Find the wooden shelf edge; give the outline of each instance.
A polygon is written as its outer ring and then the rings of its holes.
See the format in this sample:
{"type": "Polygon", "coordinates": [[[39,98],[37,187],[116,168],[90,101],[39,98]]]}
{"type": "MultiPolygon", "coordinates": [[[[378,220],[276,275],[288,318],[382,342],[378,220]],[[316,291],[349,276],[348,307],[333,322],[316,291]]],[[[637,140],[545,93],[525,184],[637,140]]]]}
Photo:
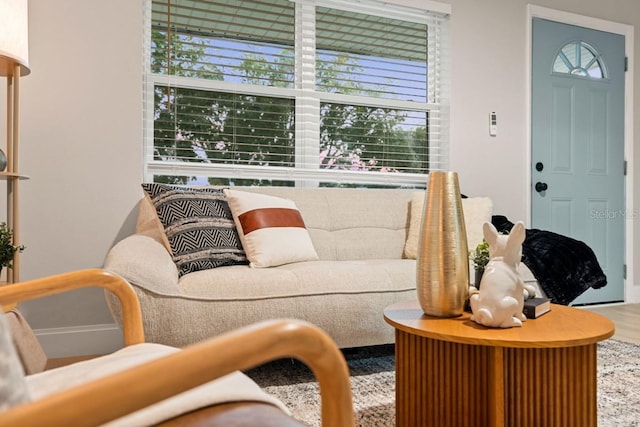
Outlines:
{"type": "Polygon", "coordinates": [[[0,171],[0,178],[16,178],[22,180],[30,179],[30,177],[19,173],[2,171],[1,173],[0,171]]]}

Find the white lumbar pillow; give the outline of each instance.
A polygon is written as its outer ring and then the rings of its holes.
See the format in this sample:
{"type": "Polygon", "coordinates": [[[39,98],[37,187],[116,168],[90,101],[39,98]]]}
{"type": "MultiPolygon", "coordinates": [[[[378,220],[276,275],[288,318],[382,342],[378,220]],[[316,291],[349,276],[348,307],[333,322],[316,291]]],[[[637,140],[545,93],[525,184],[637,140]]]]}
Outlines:
{"type": "Polygon", "coordinates": [[[271,267],[296,262],[317,260],[318,256],[316,252],[299,210],[292,200],[266,195],[237,190],[225,189],[224,192],[227,198],[242,244],[251,267],[271,267]]]}

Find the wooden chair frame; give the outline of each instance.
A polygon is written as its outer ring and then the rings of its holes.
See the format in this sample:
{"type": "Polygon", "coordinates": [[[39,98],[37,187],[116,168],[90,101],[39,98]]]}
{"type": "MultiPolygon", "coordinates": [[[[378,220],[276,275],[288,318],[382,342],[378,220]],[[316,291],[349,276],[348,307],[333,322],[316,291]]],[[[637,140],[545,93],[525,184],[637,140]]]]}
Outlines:
{"type": "MultiPolygon", "coordinates": [[[[348,368],[342,354],[330,337],[318,328],[303,321],[285,319],[265,321],[186,347],[181,351],[39,400],[15,407],[0,414],[0,426],[37,426],[45,419],[48,426],[96,426],[118,418],[162,400],[235,371],[248,369],[279,358],[296,358],[306,364],[317,378],[320,390],[322,424],[327,427],[346,427],[355,425],[348,368]],[[158,375],[157,372],[170,372],[179,369],[180,375],[158,375]]],[[[101,269],[88,269],[9,285],[0,288],[0,304],[10,304],[90,286],[98,286],[109,290],[119,298],[123,313],[123,330],[125,346],[144,342],[144,337],[140,307],[134,290],[125,279],[101,269]]]]}

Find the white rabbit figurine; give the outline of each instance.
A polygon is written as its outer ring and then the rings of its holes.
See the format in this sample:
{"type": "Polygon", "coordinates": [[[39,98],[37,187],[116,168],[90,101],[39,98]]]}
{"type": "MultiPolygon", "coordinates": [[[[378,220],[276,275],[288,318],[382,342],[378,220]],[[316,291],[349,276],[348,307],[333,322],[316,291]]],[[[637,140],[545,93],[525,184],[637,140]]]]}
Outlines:
{"type": "Polygon", "coordinates": [[[527,320],[523,313],[524,293],[524,283],[517,270],[522,254],[522,244],[525,238],[525,228],[523,222],[516,222],[509,235],[500,235],[491,223],[485,222],[483,226],[484,239],[489,243],[490,260],[486,267],[481,280],[479,292],[470,296],[470,303],[473,314],[470,320],[489,327],[498,327],[505,328],[522,326],[522,322],[527,320]]]}

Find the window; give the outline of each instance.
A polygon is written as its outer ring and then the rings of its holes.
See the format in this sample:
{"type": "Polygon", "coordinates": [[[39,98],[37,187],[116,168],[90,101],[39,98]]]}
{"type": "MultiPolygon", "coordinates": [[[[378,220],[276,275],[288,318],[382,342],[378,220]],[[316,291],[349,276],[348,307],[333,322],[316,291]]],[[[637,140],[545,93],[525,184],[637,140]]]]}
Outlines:
{"type": "Polygon", "coordinates": [[[182,184],[242,185],[375,186],[424,186],[428,171],[448,168],[447,36],[448,6],[429,2],[435,12],[367,1],[299,0],[150,0],[148,36],[145,46],[145,156],[146,180],[182,184]]]}
{"type": "Polygon", "coordinates": [[[557,55],[554,62],[553,68],[553,72],[559,74],[565,74],[596,79],[603,79],[607,77],[601,56],[592,46],[584,42],[570,42],[563,46],[557,55]]]}

